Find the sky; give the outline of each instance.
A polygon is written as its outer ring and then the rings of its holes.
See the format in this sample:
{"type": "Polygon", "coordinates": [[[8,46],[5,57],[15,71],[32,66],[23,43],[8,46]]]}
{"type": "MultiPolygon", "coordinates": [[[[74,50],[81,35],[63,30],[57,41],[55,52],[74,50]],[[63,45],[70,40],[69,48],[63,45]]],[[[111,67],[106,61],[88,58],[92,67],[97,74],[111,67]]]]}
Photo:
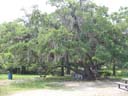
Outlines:
{"type": "Polygon", "coordinates": [[[118,11],[118,10],[121,6],[125,6],[123,7],[127,6],[128,8],[128,0],[94,0],[97,4],[102,6],[103,5],[109,8],[109,12],[113,12],[118,11]]]}
{"type": "MultiPolygon", "coordinates": [[[[23,16],[24,14],[23,10],[22,12],[21,9],[25,8],[24,9],[28,10],[28,12],[29,12],[33,5],[38,5],[40,10],[44,12],[49,12],[47,13],[53,12],[55,8],[51,7],[50,5],[46,4],[46,0],[0,0],[0,23],[7,22],[11,21],[15,19],[23,16]]],[[[109,12],[110,12],[119,11],[117,10],[121,7],[119,6],[128,6],[128,0],[94,0],[97,4],[102,6],[103,5],[104,5],[109,8],[109,12]]]]}

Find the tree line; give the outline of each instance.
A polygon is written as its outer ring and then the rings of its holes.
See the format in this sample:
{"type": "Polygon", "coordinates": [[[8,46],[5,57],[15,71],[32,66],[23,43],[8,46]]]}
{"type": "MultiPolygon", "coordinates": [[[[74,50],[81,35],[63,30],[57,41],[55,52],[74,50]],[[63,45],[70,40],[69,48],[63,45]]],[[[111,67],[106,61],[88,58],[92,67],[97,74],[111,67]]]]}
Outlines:
{"type": "Polygon", "coordinates": [[[53,6],[57,6],[55,12],[49,14],[43,13],[39,10],[37,6],[34,6],[31,14],[25,12],[25,17],[9,22],[0,24],[0,66],[1,70],[9,70],[14,72],[27,73],[39,73],[45,75],[51,74],[64,76],[66,74],[70,74],[73,72],[83,75],[83,79],[94,80],[101,77],[102,70],[112,70],[112,75],[116,75],[116,70],[119,69],[128,67],[128,63],[127,59],[128,53],[128,38],[127,34],[128,30],[128,20],[127,16],[128,12],[128,8],[126,6],[125,8],[121,7],[119,11],[109,14],[108,12],[108,8],[104,6],[99,6],[89,0],[51,0],[47,1],[53,6]]]}

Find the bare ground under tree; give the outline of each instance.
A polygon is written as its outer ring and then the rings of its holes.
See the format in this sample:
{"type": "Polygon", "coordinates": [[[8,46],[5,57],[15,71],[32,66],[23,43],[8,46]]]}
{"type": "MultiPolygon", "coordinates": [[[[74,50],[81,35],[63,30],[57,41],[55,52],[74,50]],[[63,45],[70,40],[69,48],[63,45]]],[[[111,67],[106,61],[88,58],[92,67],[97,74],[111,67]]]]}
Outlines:
{"type": "Polygon", "coordinates": [[[63,84],[64,86],[64,88],[56,89],[57,90],[53,89],[44,89],[34,90],[19,92],[15,94],[9,95],[12,96],[61,96],[59,95],[64,96],[128,96],[128,91],[126,91],[119,89],[118,88],[116,84],[114,82],[105,80],[106,81],[99,81],[91,82],[91,81],[89,82],[85,81],[87,82],[83,81],[79,82],[80,81],[76,82],[58,82],[58,84],[63,84]]]}

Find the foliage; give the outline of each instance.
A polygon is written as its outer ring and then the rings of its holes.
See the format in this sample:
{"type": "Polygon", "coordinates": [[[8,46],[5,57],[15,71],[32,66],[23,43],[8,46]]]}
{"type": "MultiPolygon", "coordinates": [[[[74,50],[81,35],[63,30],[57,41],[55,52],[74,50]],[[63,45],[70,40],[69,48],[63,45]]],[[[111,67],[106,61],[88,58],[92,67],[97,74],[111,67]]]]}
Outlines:
{"type": "Polygon", "coordinates": [[[87,1],[77,0],[49,0],[50,4],[57,7],[56,12],[49,14],[43,13],[35,6],[31,14],[25,13],[25,19],[22,19],[7,23],[0,24],[0,67],[7,70],[12,68],[12,71],[16,72],[16,70],[20,70],[20,73],[40,73],[46,75],[60,71],[61,75],[64,75],[64,73],[70,74],[71,70],[82,75],[84,80],[85,79],[93,80],[99,78],[99,71],[105,66],[108,70],[113,69],[113,75],[115,75],[116,67],[120,67],[127,66],[127,46],[128,42],[127,33],[128,19],[126,14],[128,13],[127,8],[121,8],[119,12],[117,13],[108,14],[108,9],[103,6],[98,6],[94,3],[88,0],[87,1]]]}

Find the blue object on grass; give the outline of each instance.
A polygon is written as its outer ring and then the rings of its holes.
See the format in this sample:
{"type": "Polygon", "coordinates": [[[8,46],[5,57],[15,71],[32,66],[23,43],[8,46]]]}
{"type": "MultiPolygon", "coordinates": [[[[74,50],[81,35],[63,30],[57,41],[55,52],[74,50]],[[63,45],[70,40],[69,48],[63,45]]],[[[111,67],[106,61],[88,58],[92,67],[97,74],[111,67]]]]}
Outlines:
{"type": "Polygon", "coordinates": [[[8,79],[11,80],[12,80],[12,73],[10,72],[8,72],[8,79]]]}

